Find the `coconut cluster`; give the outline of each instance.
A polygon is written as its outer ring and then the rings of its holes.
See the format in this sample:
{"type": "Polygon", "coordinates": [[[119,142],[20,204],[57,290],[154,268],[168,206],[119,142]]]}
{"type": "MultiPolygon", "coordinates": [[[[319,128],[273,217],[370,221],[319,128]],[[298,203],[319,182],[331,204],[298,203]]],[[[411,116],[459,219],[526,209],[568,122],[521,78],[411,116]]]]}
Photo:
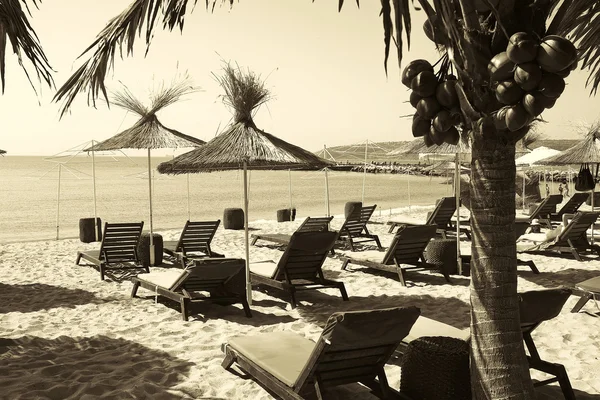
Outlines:
{"type": "Polygon", "coordinates": [[[456,145],[460,138],[459,132],[455,127],[461,123],[461,116],[456,86],[457,82],[456,77],[449,75],[439,80],[434,71],[433,67],[427,60],[419,59],[411,62],[404,69],[402,75],[402,83],[411,89],[410,100],[411,105],[416,108],[412,124],[412,132],[414,137],[424,137],[425,143],[429,146],[434,144],[440,145],[444,142],[456,145]]]}
{"type": "Polygon", "coordinates": [[[495,55],[487,66],[491,81],[495,86],[496,99],[505,106],[501,108],[494,114],[494,122],[496,129],[500,131],[507,130],[514,134],[525,132],[531,121],[545,110],[553,107],[557,99],[565,89],[565,79],[577,66],[577,50],[571,41],[560,36],[552,35],[544,37],[541,41],[526,32],[518,32],[511,36],[506,51],[495,55]]]}

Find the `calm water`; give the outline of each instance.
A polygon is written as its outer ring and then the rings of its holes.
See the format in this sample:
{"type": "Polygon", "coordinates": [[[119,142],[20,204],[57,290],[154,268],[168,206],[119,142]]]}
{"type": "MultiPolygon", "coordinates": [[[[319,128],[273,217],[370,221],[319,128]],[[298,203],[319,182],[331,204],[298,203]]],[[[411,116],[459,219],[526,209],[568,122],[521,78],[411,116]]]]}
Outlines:
{"type": "MultiPolygon", "coordinates": [[[[76,157],[60,166],[60,203],[59,198],[59,164],[40,157],[0,156],[0,243],[27,240],[56,238],[58,221],[60,238],[77,237],[79,233],[78,223],[80,218],[93,217],[93,189],[91,157],[76,157]]],[[[96,157],[97,214],[103,221],[118,222],[145,221],[145,228],[149,226],[147,159],[142,157],[96,157]]],[[[365,189],[365,204],[378,204],[376,214],[388,212],[390,208],[404,207],[409,205],[432,205],[437,197],[452,195],[452,189],[445,179],[419,176],[367,174],[365,189]]],[[[190,219],[195,220],[222,218],[223,208],[242,207],[242,173],[237,171],[189,174],[190,219]]],[[[188,191],[187,176],[167,176],[154,173],[153,209],[155,230],[183,227],[188,217],[188,191]]],[[[276,209],[289,207],[289,171],[250,171],[249,220],[276,219],[276,209]]],[[[326,215],[325,188],[324,172],[291,171],[292,199],[300,217],[326,215]]],[[[330,214],[342,214],[345,201],[360,201],[362,196],[363,173],[329,171],[330,214]]],[[[151,160],[153,167],[168,158],[155,157],[151,160]]]]}

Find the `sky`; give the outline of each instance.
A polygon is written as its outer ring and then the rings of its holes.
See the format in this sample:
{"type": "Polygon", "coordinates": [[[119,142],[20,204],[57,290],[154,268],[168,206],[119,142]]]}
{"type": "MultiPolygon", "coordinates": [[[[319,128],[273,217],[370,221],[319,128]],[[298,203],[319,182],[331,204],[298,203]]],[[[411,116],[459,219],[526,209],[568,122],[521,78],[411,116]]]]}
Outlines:
{"type": "MultiPolygon", "coordinates": [[[[218,97],[223,93],[213,75],[220,73],[224,61],[232,61],[263,76],[274,98],[257,112],[255,120],[258,127],[287,141],[313,151],[329,146],[354,144],[368,141],[403,141],[412,139],[411,118],[400,118],[415,112],[408,102],[409,92],[401,83],[396,54],[391,50],[387,77],[383,67],[384,52],[383,29],[379,13],[379,2],[363,1],[359,10],[354,1],[347,0],[341,12],[337,12],[337,1],[325,0],[238,0],[230,10],[228,3],[216,7],[213,13],[205,10],[203,0],[187,18],[183,32],[157,30],[148,55],[144,57],[145,47],[143,38],[139,39],[133,57],[117,58],[106,82],[109,90],[118,90],[124,84],[145,103],[152,90],[186,71],[203,91],[186,96],[186,100],[159,112],[158,117],[166,126],[207,141],[231,122],[231,113],[218,97]]],[[[13,155],[53,155],[91,140],[104,140],[133,125],[138,118],[117,107],[108,108],[104,100],[98,100],[96,109],[87,105],[87,94],[82,94],[75,100],[70,113],[59,119],[59,106],[51,101],[55,90],[37,85],[39,96],[32,90],[14,55],[7,53],[5,94],[0,97],[0,147],[13,155]]],[[[43,2],[31,20],[53,69],[56,84],[59,88],[82,63],[77,58],[109,20],[127,7],[130,0],[83,1],[79,0],[54,0],[43,2]]],[[[567,78],[567,88],[554,107],[542,114],[546,122],[539,129],[548,138],[578,138],[580,125],[595,122],[600,108],[600,97],[589,97],[589,89],[585,87],[587,71],[576,71],[567,78]]],[[[410,51],[405,50],[403,64],[421,57],[435,62],[439,56],[421,28],[425,19],[423,11],[413,12],[413,31],[410,51]]],[[[182,150],[164,150],[162,155],[181,154],[182,150]]]]}

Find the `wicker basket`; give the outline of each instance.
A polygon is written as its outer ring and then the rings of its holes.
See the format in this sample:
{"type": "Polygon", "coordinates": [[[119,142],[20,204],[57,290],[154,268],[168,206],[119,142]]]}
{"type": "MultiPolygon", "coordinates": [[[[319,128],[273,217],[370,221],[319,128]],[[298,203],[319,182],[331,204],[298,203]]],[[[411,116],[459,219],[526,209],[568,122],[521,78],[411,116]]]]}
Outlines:
{"type": "Polygon", "coordinates": [[[223,225],[224,229],[230,229],[237,230],[244,229],[244,210],[240,208],[226,208],[224,210],[223,221],[223,225]]]}
{"type": "Polygon", "coordinates": [[[471,400],[469,360],[469,347],[467,342],[455,338],[440,336],[418,338],[409,344],[404,354],[401,365],[401,373],[400,392],[414,399],[431,400],[471,400]]]}
{"type": "Polygon", "coordinates": [[[430,241],[425,250],[425,258],[427,263],[433,265],[438,266],[441,270],[446,272],[449,274],[457,274],[457,256],[456,239],[436,239],[431,241],[430,241]]]}

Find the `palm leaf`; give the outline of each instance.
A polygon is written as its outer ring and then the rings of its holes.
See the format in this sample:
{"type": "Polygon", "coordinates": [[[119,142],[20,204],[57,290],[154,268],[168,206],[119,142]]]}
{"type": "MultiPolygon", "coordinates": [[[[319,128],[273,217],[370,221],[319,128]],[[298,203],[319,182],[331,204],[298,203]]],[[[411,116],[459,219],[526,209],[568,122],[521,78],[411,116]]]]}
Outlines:
{"type": "Polygon", "coordinates": [[[596,0],[565,0],[563,4],[558,10],[548,30],[551,33],[566,37],[573,41],[576,45],[578,49],[580,64],[580,69],[589,69],[589,75],[585,86],[591,85],[590,94],[596,94],[600,80],[600,3],[596,0]]]}
{"type": "MultiPolygon", "coordinates": [[[[32,81],[28,69],[24,64],[23,58],[28,59],[34,70],[39,82],[45,81],[51,89],[54,85],[52,74],[53,71],[39,41],[39,39],[28,19],[27,14],[31,15],[27,3],[23,0],[2,0],[0,3],[0,85],[4,94],[5,84],[5,68],[6,44],[10,41],[13,53],[17,56],[19,64],[25,73],[33,89],[37,93],[35,86],[32,81]],[[21,1],[25,7],[26,14],[21,5],[21,1]]],[[[32,0],[32,3],[37,7],[37,0],[32,0]]]]}

